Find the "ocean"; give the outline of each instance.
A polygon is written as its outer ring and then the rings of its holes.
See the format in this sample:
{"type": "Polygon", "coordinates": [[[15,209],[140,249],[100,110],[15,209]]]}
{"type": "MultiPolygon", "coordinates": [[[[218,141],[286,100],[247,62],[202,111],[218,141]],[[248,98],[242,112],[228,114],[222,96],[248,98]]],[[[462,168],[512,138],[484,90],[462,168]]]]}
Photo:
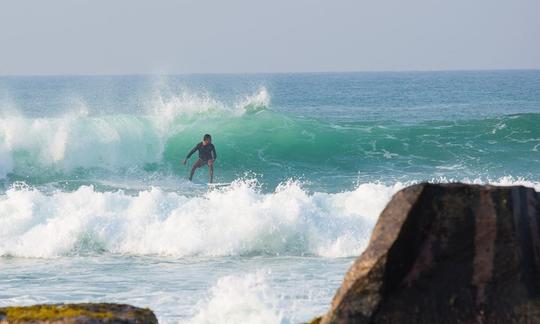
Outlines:
{"type": "Polygon", "coordinates": [[[531,186],[540,192],[540,70],[484,71],[204,75],[0,77],[0,306],[69,302],[119,302],[153,309],[161,323],[299,323],[325,313],[348,268],[366,246],[377,217],[395,192],[411,184],[426,181],[531,186]],[[208,169],[200,168],[191,183],[186,179],[196,156],[185,166],[180,162],[205,133],[211,133],[218,157],[215,164],[215,181],[231,185],[220,187],[208,187],[208,169]]]}

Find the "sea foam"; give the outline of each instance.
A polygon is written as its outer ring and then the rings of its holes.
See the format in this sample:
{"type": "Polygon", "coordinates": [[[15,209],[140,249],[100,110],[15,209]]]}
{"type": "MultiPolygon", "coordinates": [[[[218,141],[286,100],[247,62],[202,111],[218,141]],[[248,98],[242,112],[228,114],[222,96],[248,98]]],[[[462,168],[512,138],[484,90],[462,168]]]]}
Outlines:
{"type": "MultiPolygon", "coordinates": [[[[156,187],[140,191],[135,196],[121,191],[99,192],[91,186],[82,186],[77,191],[47,193],[20,185],[15,185],[0,196],[0,255],[48,258],[83,253],[122,253],[138,255],[158,255],[178,257],[199,256],[270,255],[312,255],[326,257],[346,257],[359,255],[366,247],[373,227],[379,215],[393,194],[408,184],[398,182],[390,185],[378,183],[361,183],[354,190],[338,193],[308,192],[297,182],[291,181],[281,184],[271,193],[261,192],[251,180],[237,180],[230,187],[219,190],[210,190],[202,196],[191,197],[175,192],[168,192],[156,187]]],[[[540,190],[540,183],[505,177],[489,183],[503,185],[525,185],[540,190]]]]}
{"type": "Polygon", "coordinates": [[[354,191],[333,194],[325,193],[307,193],[298,182],[288,182],[281,185],[272,193],[262,193],[249,181],[237,181],[228,188],[221,190],[212,190],[199,197],[189,197],[173,192],[166,192],[158,188],[151,188],[130,196],[122,191],[108,192],[99,192],[90,186],[84,186],[73,192],[57,192],[50,194],[22,186],[15,186],[0,196],[0,255],[47,258],[79,253],[96,252],[126,253],[139,255],[196,256],[218,256],[260,254],[279,255],[315,255],[329,257],[341,257],[357,255],[365,248],[372,228],[380,212],[394,192],[402,188],[402,183],[389,186],[371,183],[359,185],[354,191]]]}

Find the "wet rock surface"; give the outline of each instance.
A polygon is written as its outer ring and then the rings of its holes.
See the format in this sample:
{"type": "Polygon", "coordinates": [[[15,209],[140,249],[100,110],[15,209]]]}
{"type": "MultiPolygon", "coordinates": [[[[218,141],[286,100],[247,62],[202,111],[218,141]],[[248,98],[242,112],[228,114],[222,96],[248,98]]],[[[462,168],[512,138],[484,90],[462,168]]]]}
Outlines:
{"type": "Polygon", "coordinates": [[[124,304],[96,303],[83,303],[79,304],[70,304],[38,305],[19,307],[8,307],[0,308],[0,324],[17,323],[76,323],[80,324],[115,323],[150,323],[158,323],[157,319],[153,312],[146,308],[140,308],[124,304]]]}
{"type": "Polygon", "coordinates": [[[407,188],[397,193],[382,213],[375,227],[368,247],[349,270],[333,301],[329,313],[313,322],[328,323],[540,323],[540,196],[532,189],[519,186],[503,187],[457,184],[419,184],[407,188]]]}

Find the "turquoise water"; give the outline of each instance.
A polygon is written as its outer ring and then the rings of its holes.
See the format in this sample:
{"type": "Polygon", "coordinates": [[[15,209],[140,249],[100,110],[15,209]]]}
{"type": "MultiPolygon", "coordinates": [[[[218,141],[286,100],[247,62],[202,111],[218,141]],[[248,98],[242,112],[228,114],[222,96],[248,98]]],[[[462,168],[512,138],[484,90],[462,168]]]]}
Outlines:
{"type": "Polygon", "coordinates": [[[349,264],[364,250],[377,217],[393,193],[409,184],[421,181],[520,184],[540,188],[540,71],[474,71],[468,72],[433,72],[152,76],[0,77],[0,272],[0,305],[52,302],[108,300],[152,307],[162,322],[203,322],[228,319],[232,322],[299,322],[325,311],[349,264]],[[232,182],[230,188],[207,188],[207,169],[198,170],[193,184],[186,180],[188,168],[179,163],[206,132],[212,134],[217,151],[216,182],[232,182]]]}

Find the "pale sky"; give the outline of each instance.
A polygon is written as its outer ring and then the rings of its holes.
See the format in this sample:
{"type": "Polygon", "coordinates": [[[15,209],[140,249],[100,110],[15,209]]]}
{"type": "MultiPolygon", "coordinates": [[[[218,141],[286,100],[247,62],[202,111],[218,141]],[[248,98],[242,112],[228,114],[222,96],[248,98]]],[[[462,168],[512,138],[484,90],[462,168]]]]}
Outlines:
{"type": "Polygon", "coordinates": [[[214,0],[46,0],[0,0],[0,75],[99,74],[292,72],[436,70],[503,69],[540,68],[540,0],[325,0],[214,0]]]}

